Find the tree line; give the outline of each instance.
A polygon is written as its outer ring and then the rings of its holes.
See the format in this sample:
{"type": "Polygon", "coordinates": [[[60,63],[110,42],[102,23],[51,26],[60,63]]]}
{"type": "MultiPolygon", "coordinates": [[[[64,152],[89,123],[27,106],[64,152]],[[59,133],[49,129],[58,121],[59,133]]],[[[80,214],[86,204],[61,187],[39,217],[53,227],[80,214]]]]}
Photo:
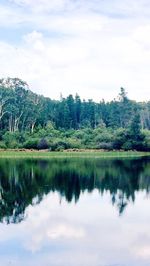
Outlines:
{"type": "Polygon", "coordinates": [[[118,97],[109,102],[102,100],[97,103],[91,99],[87,100],[81,100],[80,96],[76,93],[75,97],[71,94],[65,98],[61,95],[60,100],[53,100],[47,97],[42,96],[32,92],[29,88],[27,83],[17,78],[9,78],[5,79],[0,79],[0,148],[48,148],[51,150],[58,150],[70,148],[118,149],[123,149],[128,150],[132,149],[141,150],[150,150],[150,101],[146,102],[137,102],[129,99],[124,88],[121,88],[118,97]]]}

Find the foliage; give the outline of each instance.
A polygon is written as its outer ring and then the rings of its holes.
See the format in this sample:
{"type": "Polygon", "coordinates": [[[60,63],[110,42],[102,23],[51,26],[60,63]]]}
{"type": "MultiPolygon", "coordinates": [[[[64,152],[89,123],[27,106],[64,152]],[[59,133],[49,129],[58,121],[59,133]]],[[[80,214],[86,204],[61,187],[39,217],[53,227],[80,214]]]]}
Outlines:
{"type": "Polygon", "coordinates": [[[38,144],[39,140],[36,138],[31,138],[33,139],[29,138],[24,144],[23,147],[27,149],[37,149],[38,148],[38,144]]]}
{"type": "Polygon", "coordinates": [[[37,149],[41,150],[44,149],[48,149],[49,147],[49,145],[46,139],[44,138],[40,139],[40,140],[37,145],[37,149]]]}
{"type": "Polygon", "coordinates": [[[17,148],[40,149],[58,150],[78,148],[105,149],[109,150],[113,149],[138,150],[150,151],[149,131],[150,127],[150,102],[140,103],[128,99],[125,89],[121,88],[118,97],[112,101],[106,102],[103,100],[98,103],[93,102],[90,98],[88,101],[81,100],[79,94],[74,97],[70,95],[66,98],[61,97],[60,101],[56,101],[36,94],[29,90],[28,85],[23,81],[17,78],[0,79],[0,148],[17,148]]]}

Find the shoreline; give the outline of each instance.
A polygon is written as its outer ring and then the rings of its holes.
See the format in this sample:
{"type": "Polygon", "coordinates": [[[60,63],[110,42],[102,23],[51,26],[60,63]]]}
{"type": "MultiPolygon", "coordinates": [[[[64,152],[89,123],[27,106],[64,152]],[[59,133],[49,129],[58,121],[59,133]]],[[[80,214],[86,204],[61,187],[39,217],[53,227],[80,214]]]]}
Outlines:
{"type": "Polygon", "coordinates": [[[0,149],[0,158],[27,158],[125,158],[142,157],[146,157],[150,156],[150,152],[129,151],[113,151],[95,150],[84,149],[80,150],[72,150],[56,151],[40,150],[36,150],[30,149],[32,150],[22,149],[0,149]]]}

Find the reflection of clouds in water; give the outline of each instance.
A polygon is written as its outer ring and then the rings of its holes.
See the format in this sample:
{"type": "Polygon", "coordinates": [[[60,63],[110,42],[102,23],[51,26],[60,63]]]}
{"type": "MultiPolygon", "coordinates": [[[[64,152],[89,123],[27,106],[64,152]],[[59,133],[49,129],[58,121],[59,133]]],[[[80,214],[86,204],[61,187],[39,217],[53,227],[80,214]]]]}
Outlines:
{"type": "Polygon", "coordinates": [[[22,226],[27,230],[28,236],[28,238],[25,243],[25,248],[33,252],[39,251],[48,241],[52,241],[58,239],[77,239],[82,238],[86,235],[82,227],[78,225],[76,225],[71,221],[66,220],[64,215],[63,217],[62,213],[63,211],[59,203],[58,195],[55,193],[52,195],[48,195],[38,206],[34,207],[30,206],[27,210],[28,219],[24,222],[22,226]]]}
{"type": "Polygon", "coordinates": [[[84,237],[84,231],[81,229],[76,228],[72,227],[69,225],[65,224],[61,224],[54,226],[52,224],[52,229],[50,222],[49,225],[47,227],[41,228],[39,232],[36,232],[36,231],[32,234],[32,238],[28,240],[29,241],[25,244],[25,248],[33,252],[40,250],[45,243],[45,242],[63,238],[66,239],[78,239],[84,237]]]}
{"type": "Polygon", "coordinates": [[[148,259],[149,261],[150,257],[150,245],[148,246],[146,246],[140,247],[136,249],[135,250],[135,254],[136,256],[141,258],[142,259],[146,259],[147,260],[148,259]]]}
{"type": "MultiPolygon", "coordinates": [[[[26,211],[27,217],[23,222],[17,225],[0,226],[0,235],[3,230],[3,242],[0,241],[0,254],[2,244],[7,243],[7,258],[15,258],[15,253],[18,255],[14,266],[43,266],[60,266],[64,265],[75,266],[92,266],[90,265],[99,266],[149,266],[150,252],[150,236],[149,227],[150,221],[149,204],[149,200],[145,198],[144,193],[137,193],[135,203],[129,205],[123,216],[119,217],[115,208],[112,208],[110,196],[108,192],[103,194],[103,197],[100,196],[98,191],[94,190],[91,194],[85,193],[81,196],[80,201],[76,204],[72,203],[68,204],[64,199],[60,206],[58,193],[51,193],[44,197],[39,205],[29,206],[26,211]],[[16,248],[13,250],[14,242],[14,238],[16,238],[16,248]],[[12,256],[12,250],[16,251],[12,256]]],[[[5,259],[1,260],[3,266],[8,266],[8,261],[4,255],[5,259]]],[[[1,253],[0,258],[2,259],[1,253]]]]}
{"type": "Polygon", "coordinates": [[[150,231],[149,229],[150,221],[149,204],[149,197],[145,196],[145,193],[136,193],[136,200],[135,205],[131,205],[128,211],[126,219],[128,222],[126,229],[129,233],[129,237],[128,241],[130,245],[130,247],[129,252],[131,257],[136,261],[137,261],[137,265],[144,266],[149,266],[150,254],[150,231]]]}
{"type": "Polygon", "coordinates": [[[51,229],[46,233],[48,233],[48,237],[51,239],[56,239],[61,237],[68,238],[79,238],[84,237],[84,233],[82,229],[76,229],[71,227],[70,225],[61,224],[51,229]]]}

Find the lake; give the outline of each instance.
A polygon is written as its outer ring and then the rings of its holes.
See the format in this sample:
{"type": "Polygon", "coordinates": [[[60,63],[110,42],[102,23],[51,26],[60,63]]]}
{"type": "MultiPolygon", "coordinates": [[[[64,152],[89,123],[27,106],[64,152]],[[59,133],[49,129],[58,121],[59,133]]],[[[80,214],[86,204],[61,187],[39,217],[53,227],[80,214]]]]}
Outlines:
{"type": "Polygon", "coordinates": [[[81,158],[35,159],[0,159],[0,265],[5,266],[107,266],[146,266],[150,265],[150,157],[113,159],[108,158],[104,159],[81,158]]]}

